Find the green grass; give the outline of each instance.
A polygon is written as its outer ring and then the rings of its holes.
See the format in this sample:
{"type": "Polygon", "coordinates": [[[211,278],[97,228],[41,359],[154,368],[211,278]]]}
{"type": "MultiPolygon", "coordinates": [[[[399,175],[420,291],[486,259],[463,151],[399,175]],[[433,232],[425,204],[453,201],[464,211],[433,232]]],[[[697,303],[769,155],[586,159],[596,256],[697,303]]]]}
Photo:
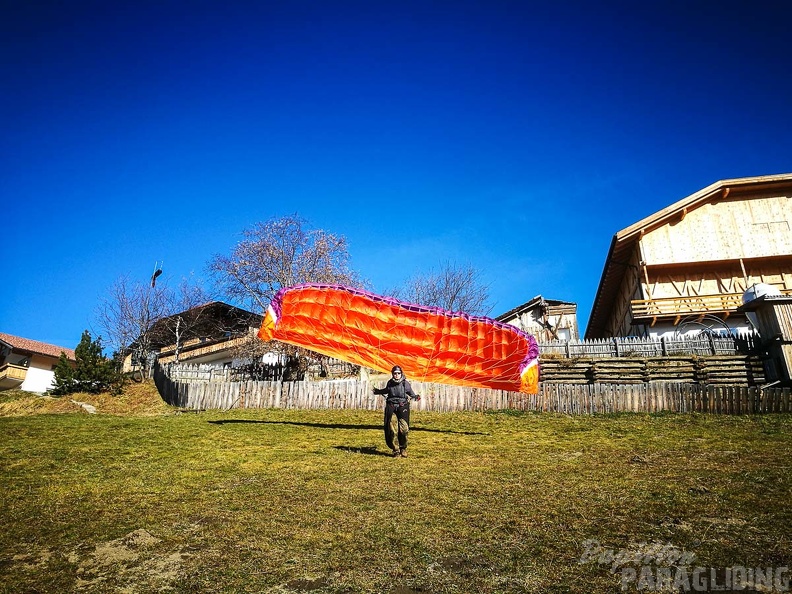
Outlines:
{"type": "Polygon", "coordinates": [[[0,592],[552,592],[619,592],[619,577],[603,559],[580,563],[588,539],[617,551],[669,545],[695,554],[697,564],[708,567],[792,565],[792,483],[789,454],[792,449],[792,416],[619,415],[588,417],[513,413],[414,413],[409,459],[387,458],[378,412],[265,410],[177,414],[167,410],[157,416],[71,413],[0,417],[0,592]]]}

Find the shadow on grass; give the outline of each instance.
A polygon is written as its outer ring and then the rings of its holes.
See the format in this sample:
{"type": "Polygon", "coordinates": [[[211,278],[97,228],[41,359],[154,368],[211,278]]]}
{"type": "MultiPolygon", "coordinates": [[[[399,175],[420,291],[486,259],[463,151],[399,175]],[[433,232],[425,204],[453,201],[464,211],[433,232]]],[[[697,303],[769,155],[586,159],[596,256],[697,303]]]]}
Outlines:
{"type": "MultiPolygon", "coordinates": [[[[382,425],[363,425],[332,423],[301,422],[291,421],[279,421],[236,419],[227,419],[223,420],[217,420],[207,421],[208,423],[217,425],[232,424],[273,424],[303,426],[316,428],[335,429],[382,430],[382,425]]],[[[410,431],[434,432],[441,433],[467,435],[490,435],[489,433],[469,431],[464,431],[448,429],[438,429],[415,426],[411,426],[410,431]]]]}
{"type": "Polygon", "coordinates": [[[332,446],[336,449],[349,453],[382,456],[389,457],[393,457],[391,453],[379,450],[375,447],[363,447],[341,446],[332,446]]]}

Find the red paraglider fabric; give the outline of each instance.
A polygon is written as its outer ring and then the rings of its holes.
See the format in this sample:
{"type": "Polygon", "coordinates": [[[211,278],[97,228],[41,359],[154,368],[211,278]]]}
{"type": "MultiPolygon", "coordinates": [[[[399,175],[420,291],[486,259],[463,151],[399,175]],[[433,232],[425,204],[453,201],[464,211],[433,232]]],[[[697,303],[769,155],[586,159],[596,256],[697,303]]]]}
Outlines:
{"type": "Polygon", "coordinates": [[[538,390],[538,346],[534,337],[514,327],[489,318],[411,304],[365,291],[337,285],[304,284],[281,289],[269,305],[258,335],[264,342],[273,339],[300,346],[333,357],[388,373],[394,364],[401,366],[408,377],[413,380],[506,390],[535,394],[538,390]]]}

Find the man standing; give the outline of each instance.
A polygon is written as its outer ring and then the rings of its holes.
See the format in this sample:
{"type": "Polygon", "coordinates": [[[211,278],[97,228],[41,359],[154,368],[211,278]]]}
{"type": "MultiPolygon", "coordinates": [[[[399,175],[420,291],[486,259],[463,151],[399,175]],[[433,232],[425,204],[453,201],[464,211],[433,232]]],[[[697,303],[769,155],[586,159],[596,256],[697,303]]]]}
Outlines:
{"type": "Polygon", "coordinates": [[[394,457],[407,457],[407,450],[409,427],[409,399],[420,401],[421,396],[415,394],[399,366],[394,366],[391,371],[392,375],[385,388],[379,389],[375,388],[373,393],[386,396],[386,403],[384,417],[384,431],[386,444],[392,451],[394,457]],[[395,444],[394,439],[398,433],[398,449],[395,444]]]}

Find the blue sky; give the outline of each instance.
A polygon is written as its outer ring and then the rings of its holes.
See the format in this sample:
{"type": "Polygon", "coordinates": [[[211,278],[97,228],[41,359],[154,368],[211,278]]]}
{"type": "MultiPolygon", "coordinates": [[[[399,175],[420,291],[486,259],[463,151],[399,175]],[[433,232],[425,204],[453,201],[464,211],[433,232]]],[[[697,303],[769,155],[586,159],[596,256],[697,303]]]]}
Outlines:
{"type": "Polygon", "coordinates": [[[244,227],[296,212],[315,226],[347,237],[353,266],[381,293],[446,261],[478,267],[489,284],[495,316],[537,296],[578,302],[581,331],[585,328],[612,234],[719,179],[792,172],[792,60],[788,30],[792,9],[788,2],[417,2],[207,2],[37,2],[0,2],[0,119],[0,193],[2,197],[3,279],[0,288],[0,331],[74,348],[84,328],[95,329],[94,311],[110,285],[122,274],[145,281],[158,260],[173,284],[188,276],[203,278],[212,255],[230,252],[244,227]]]}

